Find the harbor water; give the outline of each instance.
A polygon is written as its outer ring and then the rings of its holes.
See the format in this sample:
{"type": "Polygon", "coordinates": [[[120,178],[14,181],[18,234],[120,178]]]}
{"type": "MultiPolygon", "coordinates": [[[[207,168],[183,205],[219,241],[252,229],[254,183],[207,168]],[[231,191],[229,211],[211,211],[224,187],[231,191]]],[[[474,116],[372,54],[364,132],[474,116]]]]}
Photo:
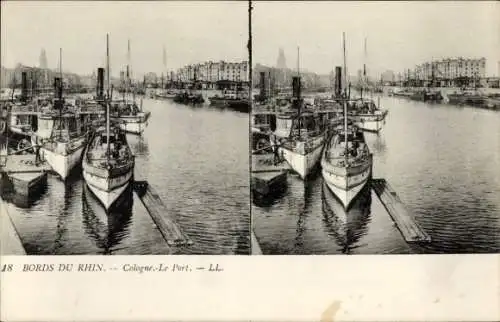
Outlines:
{"type": "Polygon", "coordinates": [[[346,214],[339,202],[326,187],[319,172],[305,183],[295,175],[289,175],[287,190],[273,199],[254,201],[252,207],[254,231],[264,254],[396,254],[419,253],[492,253],[500,251],[500,152],[500,112],[475,108],[442,104],[433,104],[392,97],[380,96],[381,107],[389,110],[385,126],[379,134],[365,133],[366,141],[374,155],[373,177],[386,179],[395,189],[401,199],[414,216],[416,222],[433,238],[429,245],[410,245],[406,243],[373,190],[365,191],[346,214]]]}
{"type": "Polygon", "coordinates": [[[168,213],[192,241],[193,245],[170,249],[137,195],[130,189],[126,191],[118,208],[106,216],[102,206],[86,186],[79,170],[64,183],[53,175],[49,175],[47,187],[37,196],[29,199],[18,195],[4,196],[8,210],[28,254],[50,255],[81,254],[250,254],[250,238],[249,231],[250,219],[248,161],[248,114],[202,106],[179,105],[170,100],[160,100],[144,99],[143,108],[151,113],[148,126],[142,136],[126,135],[136,157],[135,180],[145,180],[156,189],[167,208],[168,213]]]}

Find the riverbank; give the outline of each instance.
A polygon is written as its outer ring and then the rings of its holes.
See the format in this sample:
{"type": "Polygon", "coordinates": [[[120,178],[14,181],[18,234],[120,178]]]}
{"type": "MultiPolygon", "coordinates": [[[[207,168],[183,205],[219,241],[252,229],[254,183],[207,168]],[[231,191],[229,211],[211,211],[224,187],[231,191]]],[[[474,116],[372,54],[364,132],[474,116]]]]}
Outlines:
{"type": "Polygon", "coordinates": [[[0,255],[27,255],[22,243],[21,239],[18,233],[15,228],[8,211],[6,203],[0,198],[1,235],[0,244],[0,255]]]}

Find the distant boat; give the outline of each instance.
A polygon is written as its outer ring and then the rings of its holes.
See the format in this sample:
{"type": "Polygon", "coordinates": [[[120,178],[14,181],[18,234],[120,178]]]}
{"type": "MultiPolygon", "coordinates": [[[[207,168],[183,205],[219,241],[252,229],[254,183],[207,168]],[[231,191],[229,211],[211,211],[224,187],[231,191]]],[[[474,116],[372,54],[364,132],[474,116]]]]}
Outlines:
{"type": "MultiPolygon", "coordinates": [[[[123,130],[128,133],[136,134],[140,134],[144,131],[147,126],[150,115],[149,111],[144,112],[137,104],[134,100],[118,100],[111,103],[113,112],[111,115],[111,120],[117,121],[119,127],[123,130]]],[[[142,106],[142,100],[141,103],[142,106]]]]}
{"type": "Polygon", "coordinates": [[[462,91],[447,94],[447,98],[450,104],[464,104],[471,105],[475,106],[482,105],[486,102],[487,98],[484,94],[476,90],[460,90],[462,91]]]}
{"type": "Polygon", "coordinates": [[[227,107],[239,111],[244,112],[248,112],[250,107],[248,96],[248,94],[246,91],[230,90],[223,91],[221,96],[217,95],[209,98],[210,104],[214,106],[227,107]]]}
{"type": "Polygon", "coordinates": [[[45,159],[55,172],[57,172],[62,179],[65,180],[73,168],[81,161],[81,157],[87,140],[87,132],[84,131],[75,113],[70,112],[66,112],[53,118],[53,125],[50,138],[43,143],[41,151],[45,159]]]}
{"type": "Polygon", "coordinates": [[[182,104],[201,104],[205,101],[202,95],[185,91],[187,92],[178,93],[174,98],[174,102],[182,104]]]}
{"type": "Polygon", "coordinates": [[[443,97],[440,91],[438,90],[424,89],[426,90],[419,90],[413,91],[413,92],[409,97],[414,100],[422,101],[426,102],[430,101],[437,102],[443,100],[443,97]]]}
{"type": "Polygon", "coordinates": [[[349,103],[351,111],[349,112],[348,117],[353,120],[356,125],[360,128],[366,131],[379,132],[382,128],[385,123],[385,119],[387,115],[387,110],[383,110],[378,107],[373,100],[364,98],[356,99],[349,103]]]}

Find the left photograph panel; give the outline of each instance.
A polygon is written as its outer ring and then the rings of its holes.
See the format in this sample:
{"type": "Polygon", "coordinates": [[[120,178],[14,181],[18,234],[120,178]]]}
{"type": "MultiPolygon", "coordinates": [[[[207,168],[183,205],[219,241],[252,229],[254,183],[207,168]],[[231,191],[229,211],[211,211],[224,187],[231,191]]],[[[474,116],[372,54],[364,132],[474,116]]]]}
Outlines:
{"type": "Polygon", "coordinates": [[[1,255],[158,255],[179,254],[250,255],[249,136],[249,82],[247,4],[243,2],[38,2],[10,1],[1,3],[0,193],[1,255]]]}

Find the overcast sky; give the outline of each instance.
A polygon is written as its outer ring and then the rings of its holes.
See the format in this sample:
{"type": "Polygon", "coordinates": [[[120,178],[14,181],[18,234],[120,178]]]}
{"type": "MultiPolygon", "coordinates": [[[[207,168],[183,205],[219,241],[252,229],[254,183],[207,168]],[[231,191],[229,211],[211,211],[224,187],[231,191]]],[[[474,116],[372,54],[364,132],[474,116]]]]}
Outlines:
{"type": "MultiPolygon", "coordinates": [[[[200,2],[113,2],[31,2],[3,1],[1,16],[1,64],[11,68],[18,62],[28,65],[38,65],[41,48],[46,48],[49,67],[57,67],[59,47],[63,47],[63,69],[86,74],[105,64],[105,34],[110,33],[111,66],[114,74],[126,63],[127,39],[131,40],[132,69],[138,74],[149,71],[162,72],[162,48],[164,44],[167,52],[167,68],[177,68],[186,64],[221,59],[233,61],[247,60],[247,2],[208,1],[200,2]]],[[[350,73],[354,75],[364,62],[363,41],[367,37],[367,62],[369,70],[374,73],[389,69],[400,71],[430,59],[450,56],[487,57],[487,74],[497,74],[500,57],[500,2],[451,1],[437,2],[284,2],[254,2],[253,20],[254,62],[275,66],[280,46],[284,49],[288,66],[295,68],[297,63],[297,46],[300,46],[300,67],[319,73],[327,73],[342,62],[341,36],[345,30],[347,38],[347,62],[350,73]]]]}
{"type": "Polygon", "coordinates": [[[120,66],[126,65],[127,39],[130,38],[132,68],[137,74],[149,71],[161,73],[163,68],[162,49],[164,44],[167,54],[167,68],[177,68],[186,64],[214,60],[240,61],[249,59],[246,47],[248,39],[248,4],[244,2],[141,2],[127,2],[109,1],[96,3],[76,1],[61,2],[57,1],[44,2],[2,1],[1,24],[1,62],[3,66],[12,67],[19,63],[38,66],[41,47],[45,48],[49,67],[54,68],[58,65],[59,47],[63,50],[63,69],[83,74],[91,74],[99,65],[104,67],[106,48],[106,33],[110,34],[111,69],[116,76],[120,66]]]}
{"type": "Polygon", "coordinates": [[[354,75],[363,65],[363,37],[367,37],[367,65],[373,72],[388,69],[400,71],[425,61],[450,56],[483,57],[487,59],[487,74],[497,74],[500,57],[500,2],[451,1],[435,2],[363,2],[353,1],[349,2],[279,2],[275,3],[261,2],[254,3],[253,50],[253,61],[272,65],[276,64],[279,47],[284,49],[288,67],[297,68],[297,46],[300,46],[300,67],[319,73],[327,73],[332,70],[334,65],[342,65],[342,31],[346,32],[347,62],[349,73],[354,75]]]}

